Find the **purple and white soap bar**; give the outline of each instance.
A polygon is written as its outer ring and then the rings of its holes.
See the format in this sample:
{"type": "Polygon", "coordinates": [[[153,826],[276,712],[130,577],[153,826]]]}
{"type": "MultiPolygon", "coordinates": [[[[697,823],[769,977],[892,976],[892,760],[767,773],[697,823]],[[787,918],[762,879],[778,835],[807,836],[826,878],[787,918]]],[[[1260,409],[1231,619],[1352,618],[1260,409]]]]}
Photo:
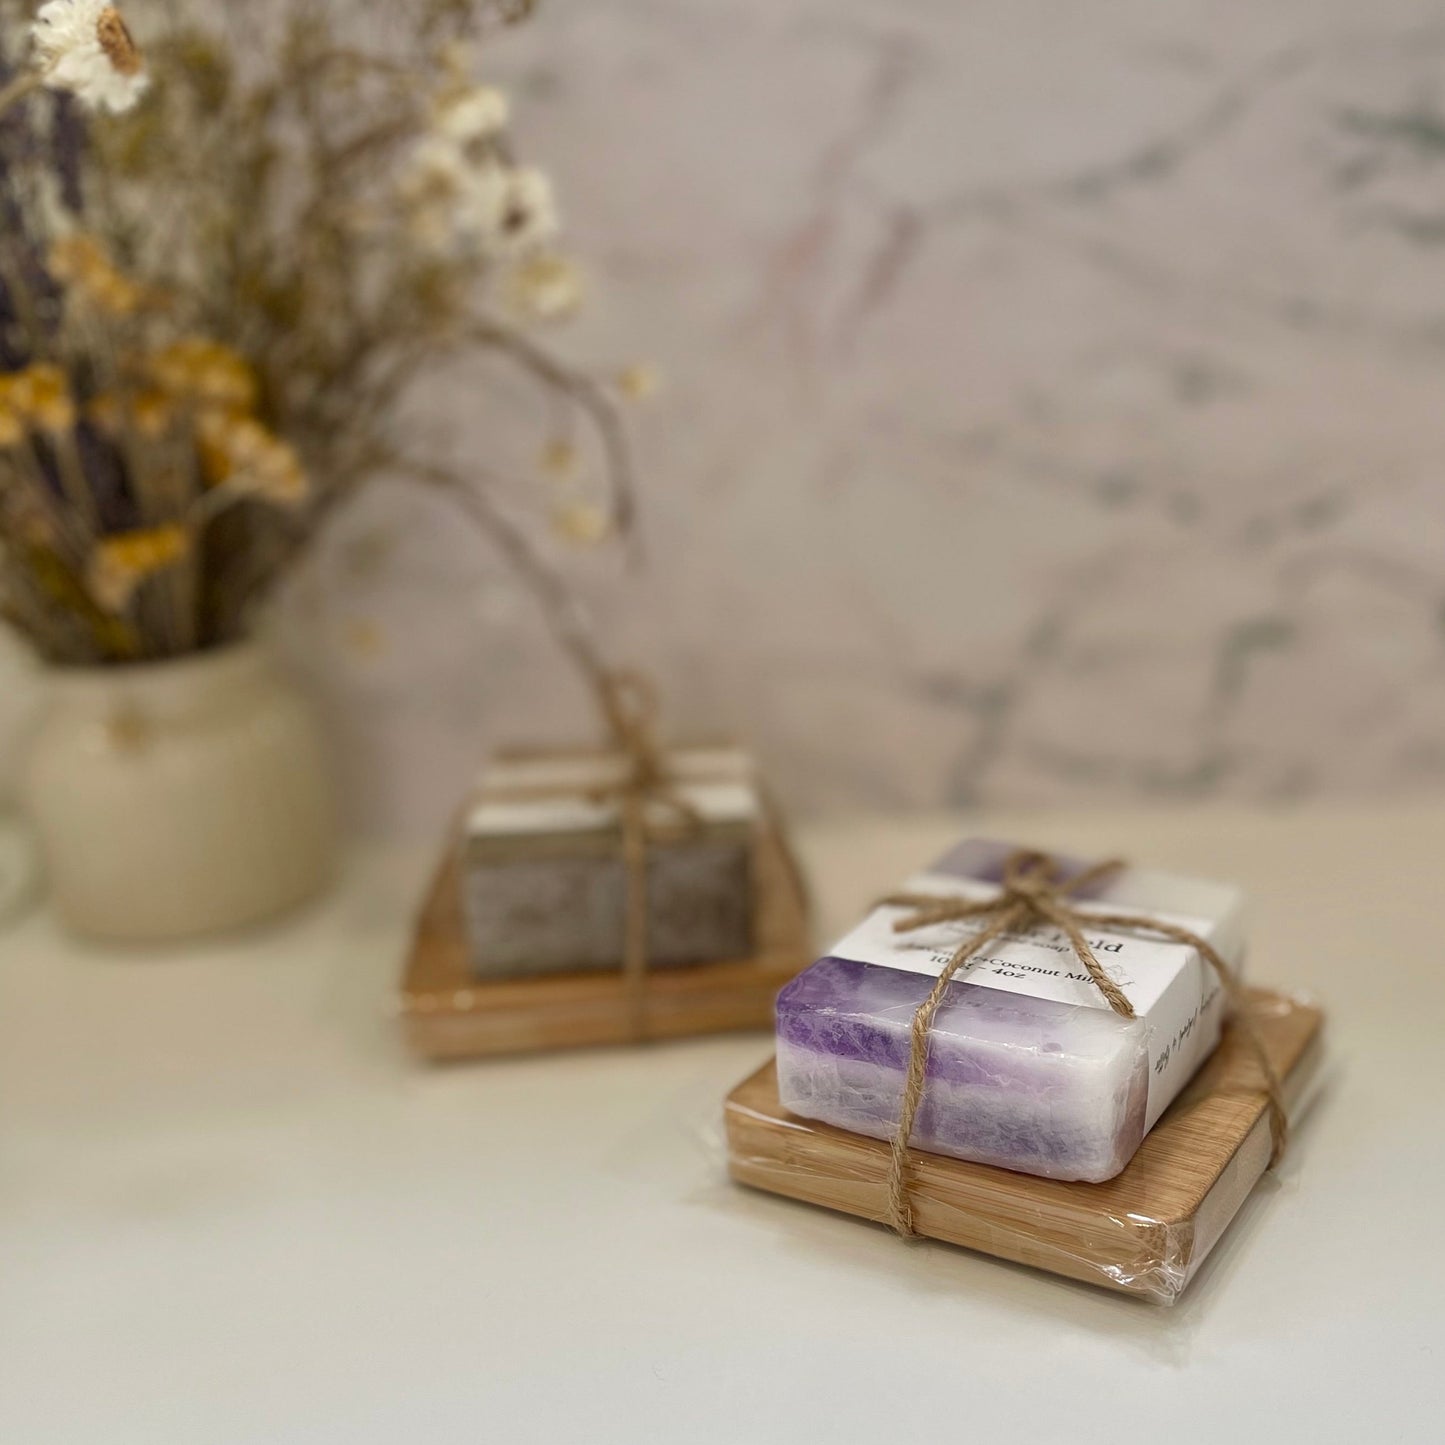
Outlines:
{"type": "MultiPolygon", "coordinates": [[[[1212,969],[1191,945],[1102,931],[1088,936],[1097,956],[1139,1015],[1127,1020],[1110,1009],[1057,929],[1041,928],[1000,940],[954,975],[931,1029],[926,1082],[911,1141],[919,1149],[1054,1178],[1101,1182],[1122,1170],[1149,1129],[1218,1042],[1224,1004],[1212,969]]],[[[875,1138],[891,1139],[896,1130],[909,1054],[911,1021],[956,946],[980,925],[959,920],[900,935],[891,926],[906,910],[879,907],[823,957],[784,987],[777,1000],[777,1064],[781,1103],[792,1113],[875,1138]]],[[[1210,942],[1233,967],[1242,955],[1242,894],[1233,887],[1132,867],[1071,897],[1082,911],[1128,912],[1181,925],[1210,942]]],[[[957,846],[927,872],[908,881],[907,891],[984,898],[997,894],[1012,845],[973,839],[957,846]]],[[[1061,859],[1071,874],[1087,864],[1061,859]]]]}

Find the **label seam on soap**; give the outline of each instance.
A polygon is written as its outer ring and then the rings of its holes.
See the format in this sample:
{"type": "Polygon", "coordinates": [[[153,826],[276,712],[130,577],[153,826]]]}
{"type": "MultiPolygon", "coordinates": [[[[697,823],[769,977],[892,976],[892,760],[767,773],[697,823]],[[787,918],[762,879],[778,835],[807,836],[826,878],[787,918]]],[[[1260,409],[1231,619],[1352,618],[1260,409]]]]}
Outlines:
{"type": "MultiPolygon", "coordinates": [[[[615,799],[594,801],[580,795],[549,798],[509,798],[504,795],[483,796],[468,814],[466,830],[472,836],[497,836],[548,832],[601,830],[616,827],[621,813],[615,799]]],[[[698,782],[680,784],[675,791],[707,822],[746,822],[757,816],[756,792],[746,784],[733,782],[698,782]]],[[[671,815],[665,805],[656,804],[652,813],[658,822],[666,822],[671,815]]]]}

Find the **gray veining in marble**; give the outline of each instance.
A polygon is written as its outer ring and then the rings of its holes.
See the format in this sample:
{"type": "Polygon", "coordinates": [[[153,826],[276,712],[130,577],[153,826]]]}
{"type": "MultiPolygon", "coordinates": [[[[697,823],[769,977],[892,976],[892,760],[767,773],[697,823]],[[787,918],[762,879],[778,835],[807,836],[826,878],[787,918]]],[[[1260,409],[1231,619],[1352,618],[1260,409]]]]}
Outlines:
{"type": "MultiPolygon", "coordinates": [[[[598,361],[653,358],[668,386],[638,420],[650,564],[632,577],[604,558],[582,569],[599,616],[622,650],[657,666],[678,723],[751,735],[789,801],[809,808],[1407,791],[1445,785],[1445,16],[1423,1],[1284,0],[1248,7],[1104,0],[1094,4],[716,0],[549,1],[532,27],[494,50],[530,153],[550,164],[598,300],[564,343],[598,361]]],[[[580,694],[540,650],[528,607],[432,504],[378,493],[345,520],[293,606],[301,650],[319,665],[370,815],[440,819],[487,739],[581,730],[580,694]]],[[[479,402],[480,367],[417,404],[447,443],[516,470],[519,505],[543,485],[530,471],[545,415],[513,388],[479,402]]]]}

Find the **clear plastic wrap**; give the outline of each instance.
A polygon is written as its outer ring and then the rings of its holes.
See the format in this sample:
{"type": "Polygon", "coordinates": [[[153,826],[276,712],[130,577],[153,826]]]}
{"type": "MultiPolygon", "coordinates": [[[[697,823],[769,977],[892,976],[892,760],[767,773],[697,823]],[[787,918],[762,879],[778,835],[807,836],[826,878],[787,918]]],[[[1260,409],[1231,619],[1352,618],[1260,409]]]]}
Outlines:
{"type": "MultiPolygon", "coordinates": [[[[1236,1031],[1226,1027],[1221,1044],[1160,1119],[1121,1172],[1104,1183],[1087,1183],[1045,1178],[915,1150],[909,1186],[915,1226],[923,1235],[1166,1305],[1179,1299],[1268,1165],[1273,1141],[1257,1059],[1236,1031]]],[[[779,1097],[776,1067],[770,1063],[735,1088],[724,1107],[729,1171],[739,1183],[879,1222],[886,1220],[890,1151],[887,1141],[799,1117],[785,1108],[779,1097]]],[[[1315,1006],[1278,994],[1251,988],[1246,1005],[1283,1085],[1292,1118],[1309,1102],[1320,1059],[1323,1016],[1315,1006]]]]}

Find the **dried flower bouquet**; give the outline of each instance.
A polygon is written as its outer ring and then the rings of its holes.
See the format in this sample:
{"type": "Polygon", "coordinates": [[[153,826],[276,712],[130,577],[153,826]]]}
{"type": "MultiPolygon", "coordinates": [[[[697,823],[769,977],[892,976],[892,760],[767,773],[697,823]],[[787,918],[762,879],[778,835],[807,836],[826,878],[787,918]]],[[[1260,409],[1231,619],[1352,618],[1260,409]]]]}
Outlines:
{"type": "Polygon", "coordinates": [[[284,0],[209,8],[210,25],[162,0],[117,7],[94,0],[49,0],[38,8],[0,0],[0,613],[48,660],[73,665],[164,658],[232,640],[338,504],[380,474],[447,491],[538,591],[562,640],[589,671],[597,665],[564,589],[537,549],[530,526],[500,505],[486,476],[448,464],[406,433],[401,404],[415,383],[470,351],[498,353],[557,401],[545,463],[567,482],[550,501],[551,526],[567,540],[590,544],[629,530],[633,498],[617,402],[648,389],[639,367],[604,378],[568,366],[537,339],[537,328],[571,315],[582,298],[577,268],[556,246],[558,221],[548,177],[515,158],[505,94],[472,78],[473,46],[526,9],[478,0],[419,0],[363,22],[364,44],[351,35],[359,8],[337,0],[284,0]]]}

